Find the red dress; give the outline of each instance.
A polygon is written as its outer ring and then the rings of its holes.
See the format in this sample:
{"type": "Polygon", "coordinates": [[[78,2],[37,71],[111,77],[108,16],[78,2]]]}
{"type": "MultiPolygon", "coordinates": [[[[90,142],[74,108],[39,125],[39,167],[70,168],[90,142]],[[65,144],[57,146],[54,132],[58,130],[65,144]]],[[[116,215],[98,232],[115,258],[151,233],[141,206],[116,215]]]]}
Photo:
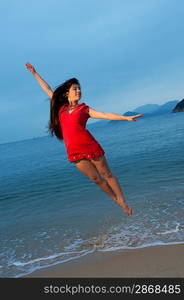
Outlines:
{"type": "Polygon", "coordinates": [[[67,110],[68,108],[68,104],[63,105],[60,109],[59,113],[59,117],[60,125],[62,129],[63,137],[67,152],[69,161],[72,162],[77,161],[75,160],[85,159],[89,160],[103,156],[105,153],[100,145],[91,134],[88,130],[85,129],[86,124],[89,117],[89,107],[84,103],[80,103],[70,114],[67,110]]]}

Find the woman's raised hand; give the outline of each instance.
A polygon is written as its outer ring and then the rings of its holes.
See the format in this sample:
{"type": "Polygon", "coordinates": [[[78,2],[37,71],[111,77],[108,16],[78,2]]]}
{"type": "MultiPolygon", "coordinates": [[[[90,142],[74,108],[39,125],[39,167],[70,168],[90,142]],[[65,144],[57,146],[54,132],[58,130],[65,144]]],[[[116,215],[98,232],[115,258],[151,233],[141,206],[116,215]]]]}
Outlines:
{"type": "Polygon", "coordinates": [[[37,80],[39,84],[43,90],[43,91],[47,93],[50,99],[52,99],[53,96],[53,92],[51,88],[41,77],[36,71],[34,67],[29,63],[27,63],[25,64],[27,68],[33,75],[37,80]]]}
{"type": "Polygon", "coordinates": [[[142,114],[138,114],[136,115],[127,117],[127,121],[138,121],[135,119],[143,116],[142,114]]]}
{"type": "Polygon", "coordinates": [[[36,72],[35,68],[29,63],[27,63],[25,64],[28,70],[33,74],[37,73],[36,72]]]}

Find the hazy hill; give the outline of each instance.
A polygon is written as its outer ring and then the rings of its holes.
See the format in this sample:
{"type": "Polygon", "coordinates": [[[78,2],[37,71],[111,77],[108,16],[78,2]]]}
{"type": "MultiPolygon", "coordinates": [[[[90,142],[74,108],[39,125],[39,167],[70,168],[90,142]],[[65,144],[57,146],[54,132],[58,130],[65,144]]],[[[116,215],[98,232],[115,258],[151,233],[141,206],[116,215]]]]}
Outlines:
{"type": "MultiPolygon", "coordinates": [[[[141,114],[139,113],[143,114],[144,117],[148,116],[152,116],[167,113],[172,112],[175,107],[176,107],[179,102],[178,100],[174,100],[165,103],[161,105],[157,104],[148,104],[137,107],[134,111],[128,111],[123,114],[124,116],[128,116],[132,115],[141,114]]],[[[108,122],[120,122],[118,121],[114,121],[112,120],[108,122]]],[[[183,110],[184,108],[184,98],[183,100],[183,110]]]]}
{"type": "Polygon", "coordinates": [[[139,111],[138,112],[143,114],[144,112],[144,114],[147,113],[151,113],[159,109],[160,105],[156,104],[145,104],[147,105],[143,105],[136,108],[135,111],[139,111]]]}
{"type": "Polygon", "coordinates": [[[155,104],[147,104],[136,108],[135,111],[145,115],[161,114],[163,113],[172,112],[173,108],[177,105],[179,101],[178,100],[175,100],[167,102],[166,103],[161,105],[155,104]]]}
{"type": "Polygon", "coordinates": [[[135,115],[140,113],[134,111],[134,112],[129,111],[125,113],[124,116],[130,116],[135,115]]]}

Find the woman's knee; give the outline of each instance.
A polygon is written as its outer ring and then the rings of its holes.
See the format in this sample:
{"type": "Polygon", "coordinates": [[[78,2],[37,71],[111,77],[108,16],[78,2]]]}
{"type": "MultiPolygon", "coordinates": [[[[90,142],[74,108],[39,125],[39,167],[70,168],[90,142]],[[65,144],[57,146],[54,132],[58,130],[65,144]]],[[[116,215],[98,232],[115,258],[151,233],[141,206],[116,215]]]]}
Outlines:
{"type": "Polygon", "coordinates": [[[101,172],[101,174],[106,180],[109,179],[113,178],[114,176],[111,171],[107,170],[105,170],[101,172]]]}
{"type": "Polygon", "coordinates": [[[103,179],[99,176],[97,175],[95,175],[90,178],[92,181],[93,182],[98,185],[102,183],[103,179]]]}

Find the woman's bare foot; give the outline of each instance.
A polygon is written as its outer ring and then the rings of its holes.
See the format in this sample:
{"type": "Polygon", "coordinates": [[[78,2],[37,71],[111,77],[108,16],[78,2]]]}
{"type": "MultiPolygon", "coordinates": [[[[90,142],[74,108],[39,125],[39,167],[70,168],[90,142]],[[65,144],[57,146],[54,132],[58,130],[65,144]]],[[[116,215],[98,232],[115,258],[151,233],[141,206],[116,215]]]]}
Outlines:
{"type": "Polygon", "coordinates": [[[132,208],[131,208],[126,204],[127,203],[121,200],[116,199],[117,204],[125,211],[123,212],[129,216],[133,215],[132,214],[132,208]]]}
{"type": "Polygon", "coordinates": [[[132,214],[132,208],[131,208],[126,205],[125,209],[124,207],[123,209],[126,215],[127,214],[129,216],[133,215],[132,214]]]}

